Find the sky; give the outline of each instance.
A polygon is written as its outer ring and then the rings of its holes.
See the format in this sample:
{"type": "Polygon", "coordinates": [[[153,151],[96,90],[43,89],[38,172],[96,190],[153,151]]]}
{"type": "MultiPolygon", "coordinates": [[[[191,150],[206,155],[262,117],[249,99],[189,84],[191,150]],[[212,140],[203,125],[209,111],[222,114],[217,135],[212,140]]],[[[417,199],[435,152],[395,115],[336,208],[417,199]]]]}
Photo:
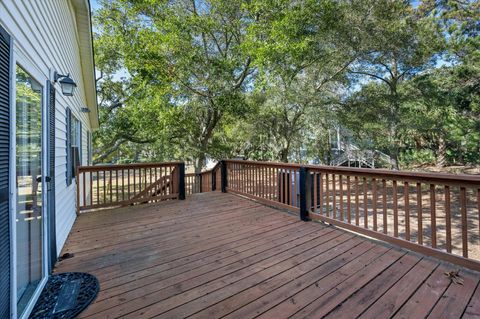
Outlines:
{"type": "Polygon", "coordinates": [[[98,0],[90,0],[91,9],[93,10],[97,10],[100,6],[98,2],[98,0]]]}

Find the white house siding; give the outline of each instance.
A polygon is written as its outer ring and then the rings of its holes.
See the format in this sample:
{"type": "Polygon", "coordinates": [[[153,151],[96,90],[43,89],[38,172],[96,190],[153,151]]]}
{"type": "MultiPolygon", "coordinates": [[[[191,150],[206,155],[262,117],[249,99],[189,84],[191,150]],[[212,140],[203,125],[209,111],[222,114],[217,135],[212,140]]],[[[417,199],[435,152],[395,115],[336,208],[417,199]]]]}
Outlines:
{"type": "Polygon", "coordinates": [[[55,164],[57,251],[60,252],[76,217],[75,204],[76,199],[74,182],[67,188],[66,183],[66,108],[70,107],[74,116],[82,122],[82,163],[87,164],[87,130],[91,130],[90,120],[87,113],[81,113],[80,109],[87,106],[84,85],[91,85],[91,83],[84,83],[79,48],[79,43],[74,8],[70,0],[1,0],[0,5],[0,22],[13,38],[15,51],[20,53],[39,69],[46,78],[52,79],[53,70],[63,74],[69,73],[78,86],[73,97],[62,96],[59,84],[55,85],[57,89],[56,100],[56,123],[55,164]]]}

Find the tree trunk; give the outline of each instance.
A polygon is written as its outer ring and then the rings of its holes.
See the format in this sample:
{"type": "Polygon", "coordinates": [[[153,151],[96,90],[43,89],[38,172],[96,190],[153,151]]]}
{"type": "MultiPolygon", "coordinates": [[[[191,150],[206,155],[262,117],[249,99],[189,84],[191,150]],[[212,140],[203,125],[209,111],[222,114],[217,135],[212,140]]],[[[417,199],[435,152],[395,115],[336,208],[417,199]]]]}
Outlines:
{"type": "Polygon", "coordinates": [[[194,164],[195,173],[197,174],[201,173],[203,168],[205,164],[205,156],[206,155],[202,154],[195,159],[194,164]]]}
{"type": "Polygon", "coordinates": [[[445,166],[446,156],[446,144],[443,136],[441,134],[438,139],[438,145],[436,162],[436,166],[440,168],[444,167],[445,166]]]}
{"type": "Polygon", "coordinates": [[[280,161],[284,163],[288,163],[288,157],[289,149],[287,148],[283,148],[280,152],[280,161]]]}
{"type": "Polygon", "coordinates": [[[391,157],[393,163],[392,164],[392,168],[395,170],[400,170],[399,161],[399,153],[397,149],[395,148],[396,149],[392,152],[391,157]]]}

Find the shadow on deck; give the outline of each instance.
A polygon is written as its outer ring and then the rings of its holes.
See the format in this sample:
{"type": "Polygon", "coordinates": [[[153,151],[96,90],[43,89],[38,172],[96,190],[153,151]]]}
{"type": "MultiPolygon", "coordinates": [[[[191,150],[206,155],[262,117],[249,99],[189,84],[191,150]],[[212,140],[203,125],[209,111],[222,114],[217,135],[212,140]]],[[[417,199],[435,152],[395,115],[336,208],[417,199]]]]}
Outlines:
{"type": "Polygon", "coordinates": [[[375,318],[421,318],[429,316],[433,318],[472,318],[480,316],[480,274],[460,268],[463,285],[453,283],[444,273],[459,267],[368,239],[334,227],[312,222],[300,222],[298,217],[231,194],[211,192],[193,195],[182,201],[174,200],[160,203],[82,214],[77,220],[62,253],[73,253],[75,257],[58,262],[55,272],[80,271],[93,273],[100,281],[101,289],[96,301],[80,315],[84,318],[182,318],[186,317],[203,318],[287,318],[321,317],[350,318],[354,317],[375,318]]]}

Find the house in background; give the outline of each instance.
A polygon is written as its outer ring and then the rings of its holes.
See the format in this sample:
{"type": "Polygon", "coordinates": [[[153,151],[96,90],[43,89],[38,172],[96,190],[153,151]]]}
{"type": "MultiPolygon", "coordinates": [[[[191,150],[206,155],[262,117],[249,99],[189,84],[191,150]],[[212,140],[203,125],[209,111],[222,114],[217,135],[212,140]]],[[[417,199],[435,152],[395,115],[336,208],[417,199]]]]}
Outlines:
{"type": "Polygon", "coordinates": [[[0,318],[26,318],[32,309],[63,246],[76,217],[75,165],[88,165],[91,161],[91,134],[98,124],[89,0],[28,1],[2,0],[0,4],[0,270],[0,318]]]}

